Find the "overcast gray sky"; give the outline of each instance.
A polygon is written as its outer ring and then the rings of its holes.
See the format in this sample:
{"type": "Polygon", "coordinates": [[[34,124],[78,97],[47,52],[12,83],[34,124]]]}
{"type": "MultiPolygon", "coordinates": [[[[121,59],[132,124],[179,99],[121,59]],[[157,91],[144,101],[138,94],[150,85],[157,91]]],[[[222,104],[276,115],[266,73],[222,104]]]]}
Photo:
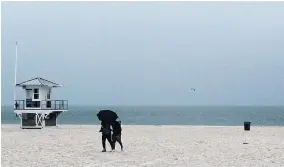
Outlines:
{"type": "MultiPolygon", "coordinates": [[[[39,76],[66,85],[67,87],[54,90],[54,99],[69,99],[69,104],[80,105],[210,105],[283,105],[284,99],[284,2],[130,2],[2,2],[2,104],[13,104],[14,61],[15,57],[15,41],[19,42],[18,59],[18,82],[39,76]],[[193,86],[197,91],[189,91],[193,86]]],[[[18,93],[23,91],[18,87],[18,93]]]]}

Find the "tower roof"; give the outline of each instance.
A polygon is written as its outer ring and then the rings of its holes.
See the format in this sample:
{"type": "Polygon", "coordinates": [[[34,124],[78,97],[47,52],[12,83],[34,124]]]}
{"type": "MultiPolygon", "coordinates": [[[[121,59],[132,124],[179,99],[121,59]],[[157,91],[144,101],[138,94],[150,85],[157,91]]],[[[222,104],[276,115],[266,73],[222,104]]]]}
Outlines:
{"type": "Polygon", "coordinates": [[[16,86],[21,86],[19,87],[25,86],[29,86],[33,85],[34,86],[42,86],[57,87],[62,87],[62,85],[60,85],[51,81],[49,81],[40,77],[37,77],[32,79],[19,83],[20,84],[16,84],[16,86]]]}

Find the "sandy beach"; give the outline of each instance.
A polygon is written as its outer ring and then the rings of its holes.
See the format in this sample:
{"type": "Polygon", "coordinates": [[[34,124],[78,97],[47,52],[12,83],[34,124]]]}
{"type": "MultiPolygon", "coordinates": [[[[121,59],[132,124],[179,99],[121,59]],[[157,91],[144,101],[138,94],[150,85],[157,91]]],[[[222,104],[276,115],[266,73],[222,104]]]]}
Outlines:
{"type": "Polygon", "coordinates": [[[124,150],[122,153],[118,144],[116,151],[110,153],[110,147],[107,142],[107,152],[103,153],[101,143],[101,133],[98,133],[100,126],[90,125],[60,125],[59,127],[39,129],[20,129],[18,125],[2,125],[2,138],[1,142],[2,146],[2,159],[1,163],[3,167],[53,167],[60,166],[64,167],[69,166],[79,167],[108,166],[153,166],[157,167],[172,166],[188,166],[213,167],[234,166],[239,167],[244,166],[251,167],[269,166],[277,167],[284,166],[284,127],[251,127],[251,131],[244,131],[242,127],[218,127],[196,126],[153,126],[123,125],[122,139],[124,144],[124,150]]]}

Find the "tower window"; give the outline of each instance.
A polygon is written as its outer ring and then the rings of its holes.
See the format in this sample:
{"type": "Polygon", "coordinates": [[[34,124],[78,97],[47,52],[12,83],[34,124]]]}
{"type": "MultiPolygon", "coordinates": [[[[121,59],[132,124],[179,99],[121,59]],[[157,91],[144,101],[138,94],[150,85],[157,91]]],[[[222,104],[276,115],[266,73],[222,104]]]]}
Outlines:
{"type": "Polygon", "coordinates": [[[39,92],[38,88],[34,89],[33,88],[34,95],[34,99],[39,99],[39,92]]]}
{"type": "Polygon", "coordinates": [[[34,93],[38,93],[38,88],[34,89],[33,88],[34,93]]]}
{"type": "Polygon", "coordinates": [[[50,99],[51,89],[49,89],[47,93],[47,99],[50,99]]]}
{"type": "Polygon", "coordinates": [[[39,94],[34,94],[34,99],[39,99],[39,94]]]}

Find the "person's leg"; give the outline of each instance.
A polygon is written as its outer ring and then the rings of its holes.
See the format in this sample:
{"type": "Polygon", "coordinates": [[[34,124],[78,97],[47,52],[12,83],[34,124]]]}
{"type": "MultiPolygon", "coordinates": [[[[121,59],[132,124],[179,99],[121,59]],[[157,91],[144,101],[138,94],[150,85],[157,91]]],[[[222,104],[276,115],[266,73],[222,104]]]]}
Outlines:
{"type": "Polygon", "coordinates": [[[106,137],[108,141],[109,142],[112,149],[113,150],[114,150],[113,145],[113,140],[112,142],[111,138],[112,137],[110,133],[109,135],[106,136],[108,137],[106,137]]]}
{"type": "Polygon", "coordinates": [[[116,134],[114,132],[112,135],[113,148],[115,151],[116,138],[116,134]]]}
{"type": "Polygon", "coordinates": [[[105,145],[107,137],[106,135],[102,135],[102,142],[103,150],[101,151],[105,152],[106,150],[106,145],[105,145]]]}
{"type": "Polygon", "coordinates": [[[116,138],[117,142],[120,144],[121,148],[121,150],[123,150],[123,146],[121,138],[121,133],[117,135],[116,138]]]}

